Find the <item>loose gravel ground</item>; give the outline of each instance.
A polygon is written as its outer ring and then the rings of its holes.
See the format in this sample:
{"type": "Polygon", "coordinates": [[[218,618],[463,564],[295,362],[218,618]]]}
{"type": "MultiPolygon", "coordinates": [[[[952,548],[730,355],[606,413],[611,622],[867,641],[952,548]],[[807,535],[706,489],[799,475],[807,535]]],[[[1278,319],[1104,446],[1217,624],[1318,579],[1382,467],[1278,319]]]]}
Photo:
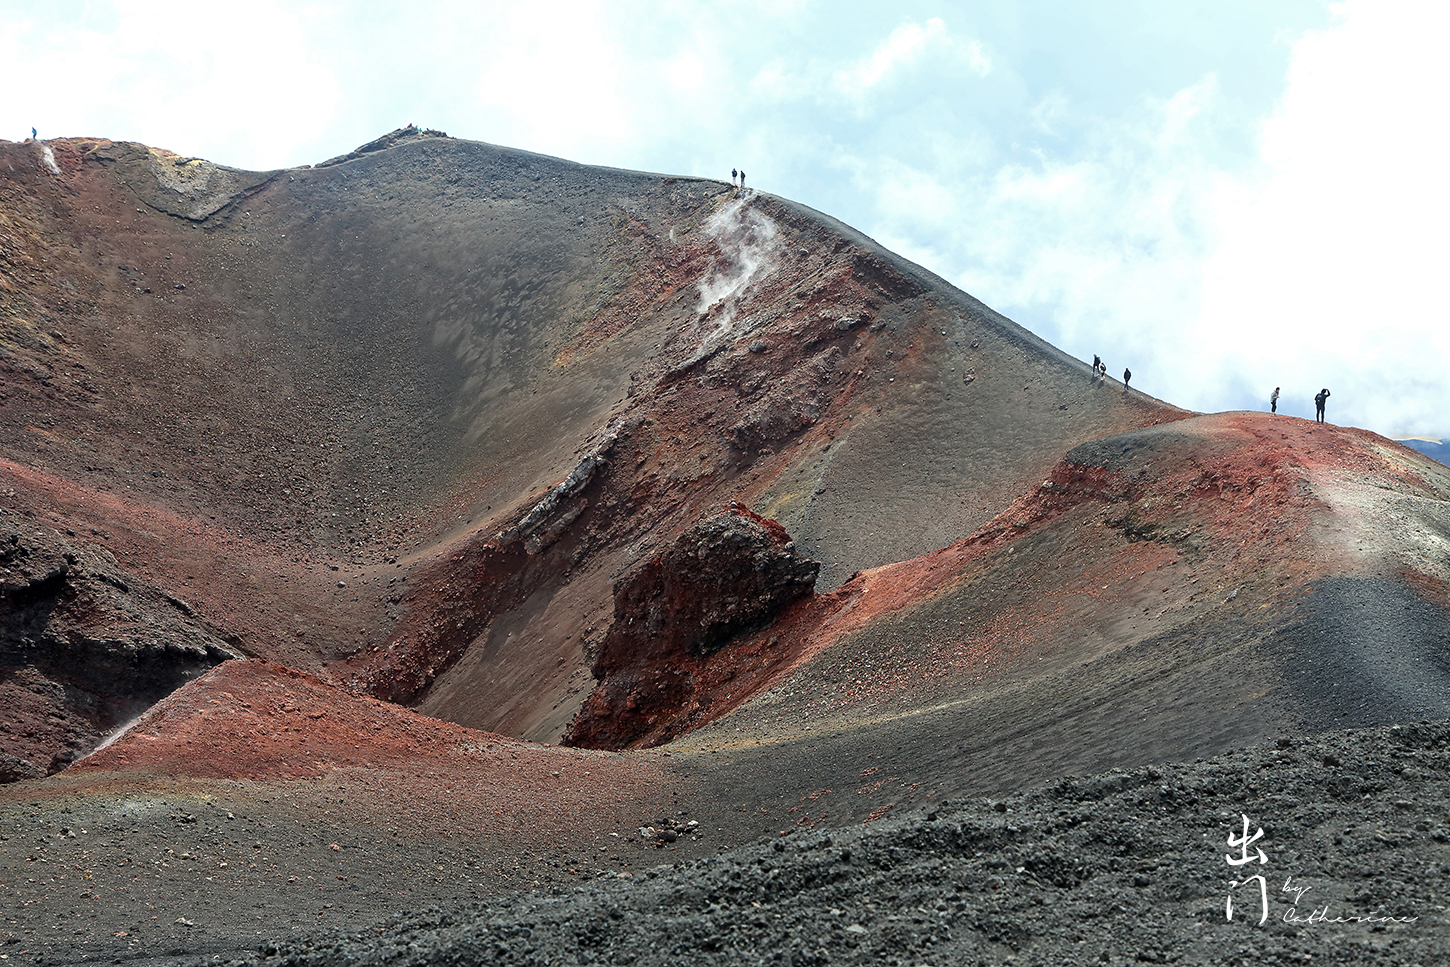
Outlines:
{"type": "Polygon", "coordinates": [[[256,953],[224,959],[182,959],[181,964],[281,965],[602,964],[1013,964],[1239,963],[1436,964],[1450,958],[1450,880],[1450,722],[1329,733],[1309,740],[1289,739],[1193,763],[1171,764],[1062,780],[1004,799],[945,802],[896,819],[768,839],[721,855],[565,889],[520,894],[450,910],[428,909],[359,930],[266,942],[256,953]],[[1231,845],[1246,829],[1250,846],[1231,845]],[[1248,854],[1248,866],[1229,865],[1248,854]]]}

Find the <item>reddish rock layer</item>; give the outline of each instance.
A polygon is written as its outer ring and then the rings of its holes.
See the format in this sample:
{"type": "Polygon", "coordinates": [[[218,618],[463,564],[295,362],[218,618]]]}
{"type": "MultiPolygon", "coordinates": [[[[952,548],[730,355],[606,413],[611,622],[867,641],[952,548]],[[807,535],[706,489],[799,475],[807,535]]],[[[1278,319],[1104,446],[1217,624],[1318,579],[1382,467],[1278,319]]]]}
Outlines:
{"type": "Polygon", "coordinates": [[[127,775],[189,778],[215,789],[218,779],[287,785],[343,797],[347,808],[338,810],[378,824],[403,814],[444,836],[463,827],[471,834],[496,833],[533,840],[556,838],[559,828],[597,826],[609,815],[608,826],[656,808],[665,778],[658,760],[629,759],[536,745],[447,723],[326,684],[316,677],[261,660],[228,661],[156,704],[115,741],[69,768],[70,788],[99,787],[127,775]]]}
{"type": "MultiPolygon", "coordinates": [[[[734,636],[769,623],[780,610],[811,593],[820,564],[797,557],[794,544],[778,522],[763,518],[738,505],[691,528],[668,549],[656,555],[614,588],[614,619],[594,661],[593,674],[599,682],[565,736],[565,744],[597,748],[620,748],[649,732],[653,742],[669,739],[671,733],[654,728],[661,721],[679,723],[681,710],[700,705],[693,697],[701,672],[734,636]]],[[[733,663],[740,658],[733,651],[724,662],[733,663]]]]}

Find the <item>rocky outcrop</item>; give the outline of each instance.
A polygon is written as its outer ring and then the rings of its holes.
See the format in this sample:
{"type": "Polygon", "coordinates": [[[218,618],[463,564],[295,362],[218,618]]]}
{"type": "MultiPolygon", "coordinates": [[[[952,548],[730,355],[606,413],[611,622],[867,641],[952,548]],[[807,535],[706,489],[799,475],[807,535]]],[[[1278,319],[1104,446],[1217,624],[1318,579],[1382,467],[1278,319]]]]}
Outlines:
{"type": "Polygon", "coordinates": [[[578,517],[586,505],[581,502],[570,503],[571,498],[578,496],[589,484],[598,470],[607,464],[606,457],[618,438],[611,433],[599,446],[582,457],[567,477],[548,492],[516,525],[498,534],[498,543],[503,546],[517,539],[523,539],[529,554],[537,554],[555,540],[564,529],[578,517]]]}
{"type": "Polygon", "coordinates": [[[43,778],[45,772],[26,760],[5,754],[0,754],[0,784],[4,784],[31,779],[43,778]]]}
{"type": "Polygon", "coordinates": [[[699,672],[736,636],[769,623],[786,606],[812,593],[820,564],[798,556],[793,542],[780,524],[734,504],[728,512],[701,521],[614,588],[614,619],[592,666],[599,683],[566,733],[565,744],[612,748],[627,746],[690,704],[699,672]]]}
{"type": "Polygon", "coordinates": [[[424,137],[447,138],[448,136],[445,132],[433,129],[421,129],[411,124],[406,127],[396,129],[343,155],[337,156],[319,163],[314,167],[321,168],[341,164],[402,143],[424,137]]]}
{"type": "Polygon", "coordinates": [[[179,156],[169,151],[128,142],[103,141],[81,143],[87,157],[117,170],[138,199],[157,211],[193,222],[202,222],[234,202],[253,195],[275,177],[274,172],[251,172],[230,168],[197,158],[179,156]]]}
{"type": "Polygon", "coordinates": [[[598,679],[634,659],[686,654],[704,659],[718,651],[733,634],[768,621],[781,607],[812,591],[820,564],[797,556],[793,542],[779,523],[736,506],[728,512],[700,522],[614,589],[615,619],[593,668],[598,679]]]}
{"type": "Polygon", "coordinates": [[[200,673],[240,653],[178,599],[121,570],[105,549],[87,547],[0,507],[0,702],[7,710],[7,720],[0,724],[0,783],[29,778],[41,770],[29,763],[49,763],[48,772],[57,772],[92,748],[100,737],[200,673]]]}

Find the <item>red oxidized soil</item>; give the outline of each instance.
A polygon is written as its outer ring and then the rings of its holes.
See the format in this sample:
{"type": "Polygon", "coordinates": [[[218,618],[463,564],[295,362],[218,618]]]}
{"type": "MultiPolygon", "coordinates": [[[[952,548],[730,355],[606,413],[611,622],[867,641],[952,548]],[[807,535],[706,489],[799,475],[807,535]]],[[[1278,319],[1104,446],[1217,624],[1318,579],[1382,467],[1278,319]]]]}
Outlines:
{"type": "MultiPolygon", "coordinates": [[[[176,794],[238,803],[226,861],[194,886],[205,903],[226,888],[293,902],[296,879],[235,858],[297,848],[277,798],[358,834],[407,827],[369,872],[384,881],[393,862],[417,863],[409,835],[489,839],[489,890],[540,883],[536,875],[593,875],[599,854],[664,813],[714,809],[723,845],[822,817],[875,817],[912,797],[1005,788],[1091,766],[1156,761],[1262,737],[1279,724],[1217,661],[1242,657],[1321,579],[1376,565],[1444,607],[1443,575],[1387,548],[1352,510],[1387,495],[1445,500],[1444,480],[1367,432],[1249,413],[1197,418],[1103,382],[968,298],[790,203],[709,183],[596,171],[440,138],[277,177],[236,173],[231,206],[198,223],[153,178],[207,170],[168,153],[98,141],[54,142],[63,177],[41,169],[32,146],[0,146],[13,177],[0,184],[0,225],[9,255],[0,266],[0,487],[10,509],[173,595],[255,660],[226,662],[160,701],[116,742],[51,779],[0,789],[15,819],[34,801],[108,811],[108,801],[176,794]],[[643,746],[685,737],[672,752],[597,753],[538,745],[438,720],[357,693],[365,689],[458,721],[553,740],[584,698],[588,667],[610,627],[610,588],[733,499],[782,522],[829,587],[714,652],[647,655],[640,682],[688,679],[688,689],[641,687],[626,696],[643,746]],[[780,230],[776,261],[737,301],[700,310],[697,283],[732,269],[728,242],[705,231],[706,219],[737,198],[780,230]],[[520,521],[588,455],[604,455],[598,470],[525,537],[520,521]]],[[[113,822],[118,851],[152,836],[158,877],[185,833],[202,845],[234,818],[224,813],[213,827],[113,822]]],[[[127,856],[115,882],[80,895],[102,912],[140,881],[127,856]]],[[[71,910],[75,893],[58,870],[38,911],[71,910]]],[[[414,886],[444,870],[426,852],[414,886]]]]}
{"type": "MultiPolygon", "coordinates": [[[[1001,378],[1018,381],[1019,334],[930,280],[787,202],[693,180],[650,182],[571,170],[544,177],[489,148],[433,140],[336,166],[273,176],[226,172],[144,147],[85,140],[53,143],[66,177],[47,174],[24,145],[10,150],[17,179],[3,190],[24,264],[4,271],[6,304],[24,324],[11,365],[28,369],[0,406],[12,481],[41,521],[101,540],[123,567],[176,595],[244,651],[471,724],[553,740],[582,700],[581,678],[608,623],[608,588],[639,560],[728,501],[784,501],[797,518],[786,527],[806,547],[823,547],[823,573],[838,581],[856,565],[915,554],[930,543],[891,527],[869,542],[830,522],[843,511],[903,505],[900,488],[868,471],[877,455],[894,463],[897,433],[921,439],[916,452],[973,475],[958,438],[908,385],[933,384],[992,434],[991,356],[1013,359],[1001,378]],[[777,225],[773,263],[739,299],[700,312],[698,283],[738,268],[730,239],[703,226],[728,205],[777,225]],[[615,430],[621,437],[606,466],[545,525],[539,548],[496,541],[584,451],[615,430]],[[159,180],[226,178],[234,203],[202,221],[159,180]],[[463,173],[497,219],[440,207],[418,180],[463,173]],[[492,253],[475,267],[440,263],[435,240],[452,234],[459,250],[492,253]],[[847,466],[843,485],[801,468],[816,460],[847,466]],[[421,193],[357,192],[356,177],[421,193]],[[435,151],[455,152],[460,168],[438,170],[435,151]],[[419,277],[393,278],[398,265],[428,266],[419,277]],[[982,367],[975,383],[961,383],[967,365],[982,367]],[[428,233],[407,227],[431,211],[428,233]]],[[[1020,487],[1021,463],[1079,433],[1072,406],[1097,426],[1137,426],[1177,412],[1138,395],[1084,392],[1068,361],[1032,359],[1027,368],[1052,396],[1002,467],[978,472],[996,487],[1020,487]]],[[[744,693],[702,668],[708,696],[704,714],[744,693]]],[[[995,494],[959,516],[976,524],[995,494]]]]}
{"type": "MultiPolygon", "coordinates": [[[[285,558],[224,527],[185,517],[138,497],[87,486],[0,458],[0,484],[8,493],[12,508],[29,512],[56,530],[98,540],[120,566],[163,587],[240,641],[242,650],[265,654],[299,668],[315,670],[346,646],[341,642],[359,642],[370,624],[380,619],[367,607],[337,607],[339,575],[355,581],[363,572],[285,558]]],[[[373,568],[364,582],[378,586],[391,569],[373,568]]],[[[381,594],[368,595],[373,609],[382,603],[381,594]]]]}
{"type": "Polygon", "coordinates": [[[658,759],[614,756],[537,745],[428,718],[403,708],[327,685],[314,677],[266,661],[228,661],[154,706],[117,741],[76,763],[66,774],[77,783],[106,782],[113,773],[281,784],[343,798],[345,809],[327,809],[377,820],[401,815],[440,832],[515,833],[543,822],[554,831],[562,823],[577,831],[650,813],[663,794],[665,778],[658,759]]]}
{"type": "MultiPolygon", "coordinates": [[[[840,716],[868,715],[883,702],[923,702],[1007,676],[1053,671],[1220,611],[1228,595],[1247,621],[1266,620],[1285,592],[1346,567],[1345,555],[1313,536],[1331,510],[1315,489],[1327,485],[1323,472],[1351,474],[1404,489],[1423,487],[1421,476],[1363,431],[1251,414],[1228,414],[1181,421],[1164,428],[1140,462],[1120,470],[1063,461],[1040,487],[1021,498],[995,520],[961,542],[915,559],[863,572],[833,592],[795,605],[766,631],[745,637],[688,672],[694,685],[690,701],[675,717],[664,716],[642,745],[711,722],[818,661],[810,680],[840,716]],[[873,643],[865,652],[842,644],[864,631],[873,643]]],[[[1421,575],[1422,593],[1431,598],[1441,582],[1421,575]]]]}

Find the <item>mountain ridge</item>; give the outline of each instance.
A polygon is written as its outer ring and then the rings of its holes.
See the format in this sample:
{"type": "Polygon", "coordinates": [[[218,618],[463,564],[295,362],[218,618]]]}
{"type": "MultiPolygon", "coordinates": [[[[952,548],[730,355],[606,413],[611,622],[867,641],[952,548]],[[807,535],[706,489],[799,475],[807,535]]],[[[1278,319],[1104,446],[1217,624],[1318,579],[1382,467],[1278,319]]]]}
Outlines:
{"type": "MultiPolygon", "coordinates": [[[[601,169],[435,134],[393,135],[324,166],[251,174],[99,138],[0,146],[9,177],[1,186],[0,477],[12,545],[70,548],[125,586],[125,607],[183,609],[246,660],[177,670],[185,684],[102,751],[83,757],[125,714],[126,699],[37,660],[16,592],[0,593],[0,704],[18,716],[0,751],[43,772],[48,750],[70,750],[81,761],[45,781],[20,775],[0,799],[12,806],[111,801],[136,789],[228,800],[277,819],[272,797],[296,797],[295,821],[325,830],[340,787],[357,830],[387,831],[401,845],[399,808],[442,816],[427,835],[471,835],[461,803],[483,769],[512,823],[550,801],[552,783],[570,783],[570,815],[543,837],[477,839],[501,890],[570,882],[579,849],[625,861],[631,815],[644,827],[684,808],[706,828],[669,841],[684,856],[744,842],[779,827],[851,824],[947,796],[998,794],[1057,777],[1198,756],[1329,728],[1450,716],[1437,643],[1450,631],[1450,472],[1425,457],[1368,432],[1259,413],[1190,414],[1109,380],[864,236],[798,204],[719,182],[601,169]],[[664,654],[598,661],[615,624],[735,612],[729,599],[661,611],[629,596],[632,577],[665,566],[683,589],[727,588],[701,522],[747,515],[820,570],[815,592],[734,626],[727,640],[664,654]],[[441,757],[387,744],[418,729],[446,739],[441,757]],[[585,706],[616,754],[540,743],[592,744],[585,706]],[[367,718],[362,734],[330,731],[330,721],[367,718]],[[653,776],[645,790],[616,784],[633,769],[653,776]],[[396,714],[361,710],[377,698],[408,704],[396,714]]],[[[85,610],[97,641],[112,637],[105,611],[85,610]]],[[[490,889],[460,880],[438,896],[490,889]]]]}

